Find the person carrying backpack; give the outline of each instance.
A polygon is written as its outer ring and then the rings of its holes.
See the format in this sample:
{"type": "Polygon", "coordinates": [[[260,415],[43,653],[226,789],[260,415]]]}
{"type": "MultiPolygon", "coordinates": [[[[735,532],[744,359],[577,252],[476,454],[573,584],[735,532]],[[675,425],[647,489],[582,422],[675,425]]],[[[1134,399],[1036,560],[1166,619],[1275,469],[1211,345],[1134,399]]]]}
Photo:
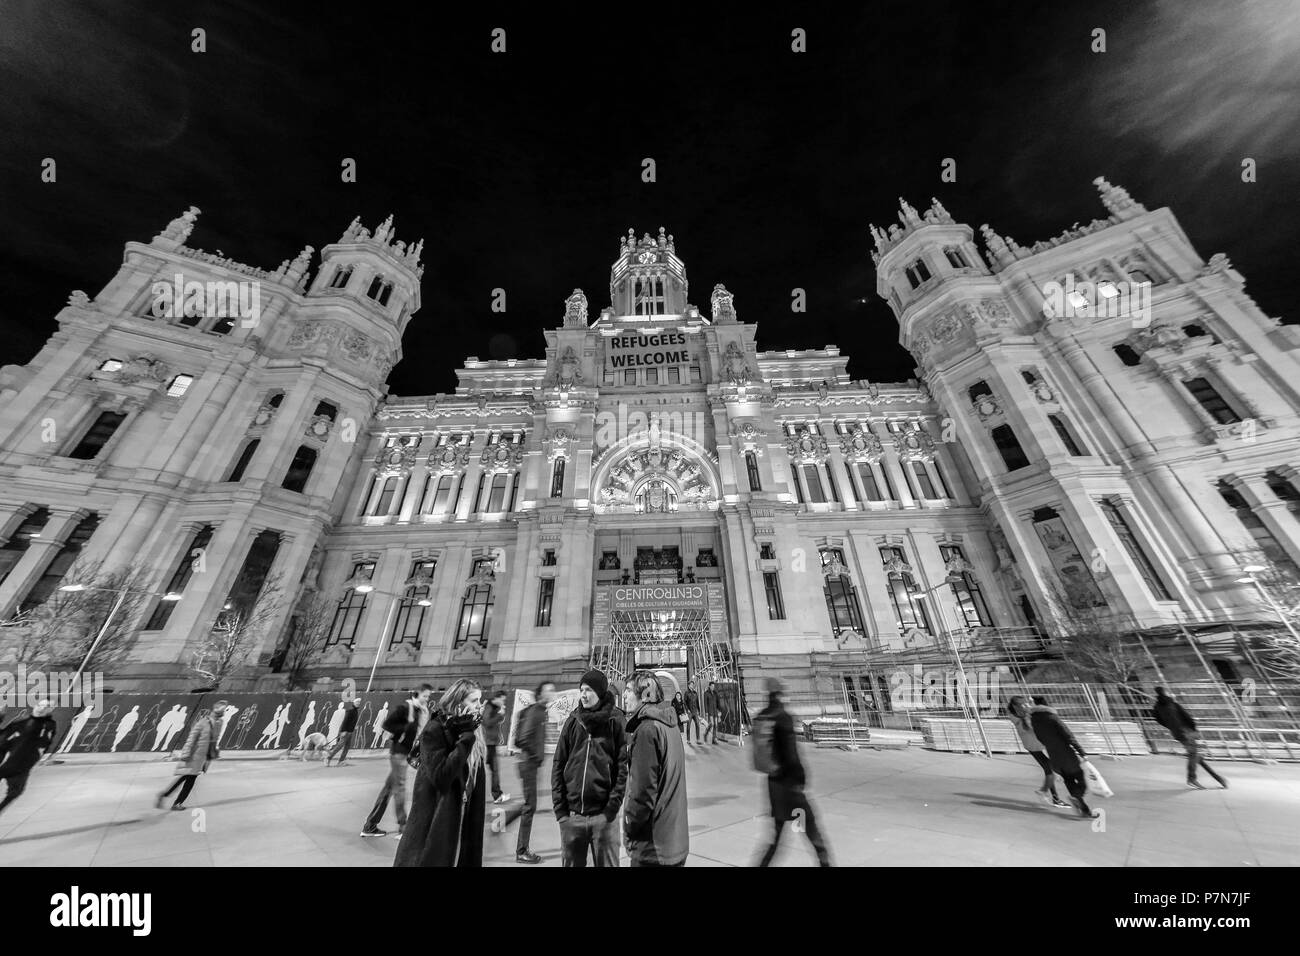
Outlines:
{"type": "Polygon", "coordinates": [[[766,775],[774,829],[773,841],[762,856],[759,867],[768,867],[776,854],[785,823],[796,820],[796,832],[802,827],[815,851],[820,866],[831,867],[827,845],[817,825],[815,813],[805,793],[807,775],[799,757],[792,718],[783,705],[784,684],[775,677],[765,679],[765,688],[769,697],[768,706],[754,718],[752,736],[753,762],[756,770],[766,775]]]}

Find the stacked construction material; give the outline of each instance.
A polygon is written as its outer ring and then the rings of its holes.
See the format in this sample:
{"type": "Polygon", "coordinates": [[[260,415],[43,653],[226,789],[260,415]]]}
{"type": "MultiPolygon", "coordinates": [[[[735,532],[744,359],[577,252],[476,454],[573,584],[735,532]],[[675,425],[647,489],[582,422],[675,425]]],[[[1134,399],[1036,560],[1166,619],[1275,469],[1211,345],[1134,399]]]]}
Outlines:
{"type": "Polygon", "coordinates": [[[870,738],[869,726],[855,719],[851,720],[840,717],[820,717],[802,722],[802,728],[805,739],[817,745],[836,745],[846,743],[866,744],[870,738]]]}
{"type": "Polygon", "coordinates": [[[1090,754],[1146,755],[1152,752],[1139,723],[1126,721],[1094,722],[1080,721],[1070,721],[1069,726],[1082,747],[1090,754]]]}
{"type": "MultiPolygon", "coordinates": [[[[1071,721],[1069,725],[1080,744],[1089,754],[1148,755],[1150,749],[1139,725],[1134,722],[1104,722],[1071,721]]],[[[936,750],[958,752],[977,752],[985,750],[976,721],[950,718],[929,718],[921,721],[926,746],[936,750]]],[[[1024,753],[1025,749],[1012,723],[1008,720],[988,718],[982,721],[990,751],[1002,753],[1024,753]]]]}

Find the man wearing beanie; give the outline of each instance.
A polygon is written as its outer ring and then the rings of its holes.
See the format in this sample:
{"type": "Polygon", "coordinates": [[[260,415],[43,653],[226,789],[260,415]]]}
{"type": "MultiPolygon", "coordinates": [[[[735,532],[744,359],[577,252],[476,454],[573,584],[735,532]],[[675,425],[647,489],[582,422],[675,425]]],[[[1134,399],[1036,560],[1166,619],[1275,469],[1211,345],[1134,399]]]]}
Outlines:
{"type": "Polygon", "coordinates": [[[563,867],[586,867],[589,851],[597,867],[618,866],[618,846],[615,822],[621,805],[628,771],[625,719],[609,691],[607,677],[594,669],[583,675],[580,684],[580,705],[570,716],[561,730],[554,755],[552,777],[554,810],[561,833],[563,867]]]}

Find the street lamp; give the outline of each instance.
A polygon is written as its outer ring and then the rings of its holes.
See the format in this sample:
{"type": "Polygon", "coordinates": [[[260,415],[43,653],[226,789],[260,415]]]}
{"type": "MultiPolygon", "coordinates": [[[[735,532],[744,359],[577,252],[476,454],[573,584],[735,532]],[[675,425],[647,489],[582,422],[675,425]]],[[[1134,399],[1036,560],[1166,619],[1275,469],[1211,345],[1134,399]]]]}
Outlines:
{"type": "MultiPolygon", "coordinates": [[[[948,629],[947,622],[941,603],[932,593],[944,587],[962,583],[964,579],[960,574],[950,571],[942,582],[930,588],[922,590],[914,586],[912,593],[920,597],[929,597],[938,617],[941,630],[949,645],[957,665],[963,695],[966,701],[971,701],[970,685],[952,632],[948,629]]],[[[986,756],[992,758],[991,748],[979,711],[978,703],[974,702],[970,709],[974,716],[986,756]]]]}
{"type": "Polygon", "coordinates": [[[160,593],[142,589],[101,587],[75,583],[61,586],[58,590],[73,593],[88,591],[116,592],[118,596],[113,606],[86,654],[78,670],[72,679],[74,683],[86,669],[94,652],[104,637],[115,616],[129,593],[147,594],[160,596],[162,600],[172,602],[181,600],[182,594],[175,592],[160,593]]]}
{"type": "MultiPolygon", "coordinates": [[[[346,587],[364,595],[373,593],[385,595],[392,598],[382,631],[378,638],[375,657],[366,687],[366,693],[370,692],[378,665],[383,652],[390,625],[398,607],[404,596],[396,593],[377,589],[368,578],[354,578],[344,583],[346,587]]],[[[427,587],[433,579],[426,574],[412,576],[406,583],[408,587],[427,587]]],[[[415,603],[422,607],[432,606],[432,602],[427,598],[421,598],[415,603]]]]}
{"type": "Polygon", "coordinates": [[[1300,645],[1300,636],[1280,606],[1254,575],[1269,570],[1263,565],[1247,565],[1241,569],[1247,575],[1237,579],[1237,583],[1248,584],[1253,584],[1270,607],[1278,617],[1293,639],[1300,645]]]}

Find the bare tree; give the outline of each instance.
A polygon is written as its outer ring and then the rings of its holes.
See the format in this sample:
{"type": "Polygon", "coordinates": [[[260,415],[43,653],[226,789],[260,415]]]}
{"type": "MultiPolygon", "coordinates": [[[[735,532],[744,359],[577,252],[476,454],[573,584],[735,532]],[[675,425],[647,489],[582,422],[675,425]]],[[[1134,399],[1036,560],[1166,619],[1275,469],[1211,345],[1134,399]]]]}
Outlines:
{"type": "Polygon", "coordinates": [[[287,678],[289,689],[301,682],[306,671],[316,665],[324,654],[338,602],[328,596],[314,592],[305,592],[292,619],[289,640],[283,656],[283,672],[287,678]]]}
{"type": "MultiPolygon", "coordinates": [[[[1095,588],[1090,581],[1081,582],[1067,578],[1049,585],[1045,595],[1048,621],[1045,628],[1058,644],[1068,664],[1095,680],[1128,685],[1137,680],[1148,661],[1135,635],[1138,628],[1130,616],[1116,613],[1108,606],[1094,601],[1095,588]]],[[[1048,572],[1044,572],[1044,579],[1050,582],[1056,581],[1048,572]]]]}
{"type": "Polygon", "coordinates": [[[265,636],[281,604],[280,574],[269,576],[255,599],[250,605],[232,607],[221,612],[205,637],[193,651],[190,666],[191,671],[214,688],[220,688],[223,682],[244,665],[253,651],[265,636]]]}
{"type": "Polygon", "coordinates": [[[1300,681],[1300,645],[1295,636],[1300,630],[1300,576],[1292,563],[1265,555],[1262,551],[1252,551],[1238,557],[1242,566],[1260,566],[1265,569],[1251,574],[1263,592],[1261,603],[1267,605],[1265,616],[1269,622],[1278,626],[1251,634],[1250,643],[1266,676],[1275,680],[1300,681]]]}
{"type": "Polygon", "coordinates": [[[86,589],[77,591],[54,590],[46,601],[17,615],[0,626],[0,658],[35,667],[54,669],[79,666],[86,659],[86,670],[110,670],[123,660],[141,623],[141,617],[153,600],[147,589],[154,572],[141,564],[132,563],[105,572],[101,561],[79,562],[70,567],[61,582],[61,587],[74,584],[84,585],[86,589]],[[96,639],[107,621],[108,626],[98,644],[96,639]],[[122,602],[116,613],[112,612],[120,597],[122,602]]]}

